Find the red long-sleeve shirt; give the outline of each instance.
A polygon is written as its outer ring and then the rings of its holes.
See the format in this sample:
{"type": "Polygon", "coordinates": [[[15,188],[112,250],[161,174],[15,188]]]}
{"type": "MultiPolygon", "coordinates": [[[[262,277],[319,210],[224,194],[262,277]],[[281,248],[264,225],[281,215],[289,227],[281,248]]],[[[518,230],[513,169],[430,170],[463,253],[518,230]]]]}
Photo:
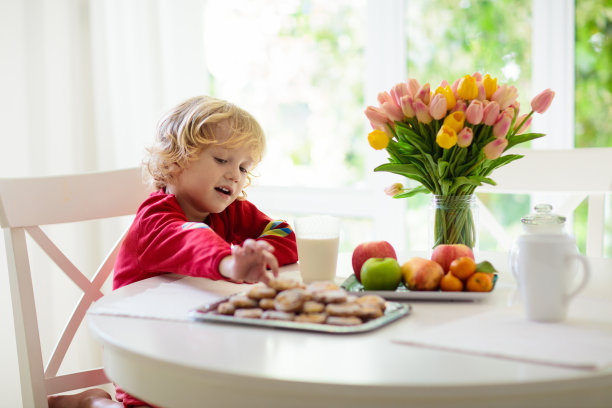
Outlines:
{"type": "Polygon", "coordinates": [[[218,271],[220,260],[231,254],[231,244],[239,245],[249,238],[268,241],[275,249],[273,253],[281,266],[297,262],[297,251],[294,233],[286,222],[272,219],[257,209],[253,204],[246,200],[236,200],[220,213],[209,215],[205,222],[189,222],[174,195],[166,193],[160,190],[151,194],[140,207],[118,255],[114,268],[113,289],[147,278],[168,272],[217,280],[227,280],[218,271]]]}
{"type": "MultiPolygon", "coordinates": [[[[226,256],[231,254],[231,244],[240,244],[248,238],[265,240],[275,247],[274,253],[280,266],[297,262],[297,252],[295,235],[286,222],[272,219],[260,211],[251,203],[245,200],[236,200],[220,213],[210,215],[205,222],[189,222],[174,195],[166,193],[160,190],[151,194],[140,207],[119,252],[114,268],[113,289],[147,278],[169,272],[185,275],[209,278],[215,280],[228,280],[220,274],[218,268],[220,261],[226,256]]],[[[116,398],[127,407],[147,404],[116,387],[116,398]]]]}

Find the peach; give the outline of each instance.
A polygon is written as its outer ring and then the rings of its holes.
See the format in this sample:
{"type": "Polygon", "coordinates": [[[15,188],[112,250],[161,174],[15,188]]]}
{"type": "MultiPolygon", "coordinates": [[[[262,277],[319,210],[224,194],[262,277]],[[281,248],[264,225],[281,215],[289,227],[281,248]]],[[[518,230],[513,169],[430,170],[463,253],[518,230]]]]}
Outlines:
{"type": "Polygon", "coordinates": [[[469,257],[474,259],[474,255],[472,249],[466,245],[462,244],[441,244],[434,248],[431,256],[431,260],[437,262],[443,269],[444,273],[448,272],[452,261],[458,258],[465,256],[469,257]]]}
{"type": "Polygon", "coordinates": [[[444,272],[441,266],[435,262],[424,258],[414,257],[404,263],[401,267],[404,283],[410,290],[427,291],[437,290],[444,275],[444,272]]]}

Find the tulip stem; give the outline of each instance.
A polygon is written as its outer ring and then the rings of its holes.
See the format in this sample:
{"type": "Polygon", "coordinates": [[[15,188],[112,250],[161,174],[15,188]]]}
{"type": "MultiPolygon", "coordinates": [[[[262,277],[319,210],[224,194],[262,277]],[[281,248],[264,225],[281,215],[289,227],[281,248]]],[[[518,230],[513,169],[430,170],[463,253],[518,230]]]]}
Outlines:
{"type": "Polygon", "coordinates": [[[513,132],[508,138],[515,136],[518,131],[522,127],[524,123],[526,123],[529,118],[533,115],[534,111],[532,110],[523,120],[519,125],[514,127],[513,132]]]}

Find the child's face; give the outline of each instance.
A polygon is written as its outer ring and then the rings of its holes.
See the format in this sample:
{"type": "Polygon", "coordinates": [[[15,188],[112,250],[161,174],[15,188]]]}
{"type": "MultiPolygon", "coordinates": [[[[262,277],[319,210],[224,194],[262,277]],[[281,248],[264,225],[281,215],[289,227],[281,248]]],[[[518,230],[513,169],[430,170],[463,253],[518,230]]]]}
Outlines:
{"type": "Polygon", "coordinates": [[[167,191],[175,195],[179,204],[187,216],[189,221],[201,222],[211,213],[219,213],[232,203],[240,194],[247,180],[247,174],[254,165],[251,155],[252,151],[249,147],[227,148],[213,146],[203,150],[196,160],[190,161],[187,165],[175,178],[174,184],[168,185],[167,191]]]}

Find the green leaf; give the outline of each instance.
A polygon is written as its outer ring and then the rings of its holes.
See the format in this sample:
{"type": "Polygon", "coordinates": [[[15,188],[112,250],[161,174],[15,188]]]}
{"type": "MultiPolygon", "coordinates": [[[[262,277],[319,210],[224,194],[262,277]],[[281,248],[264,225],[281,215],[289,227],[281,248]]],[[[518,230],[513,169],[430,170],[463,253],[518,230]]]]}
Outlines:
{"type": "Polygon", "coordinates": [[[479,186],[483,184],[474,176],[467,177],[461,176],[460,177],[456,177],[454,180],[454,188],[456,188],[462,185],[467,184],[477,186],[479,186]]]}
{"type": "Polygon", "coordinates": [[[405,124],[400,122],[396,122],[396,126],[395,130],[397,134],[401,134],[402,139],[419,150],[422,153],[428,149],[427,143],[423,139],[423,135],[418,134],[412,129],[405,124]]]}
{"type": "Polygon", "coordinates": [[[439,180],[442,191],[442,195],[450,195],[449,192],[450,192],[453,185],[453,182],[451,181],[452,180],[444,179],[439,180]]]}
{"type": "Polygon", "coordinates": [[[410,197],[420,193],[428,193],[430,192],[426,187],[422,186],[418,186],[416,187],[411,189],[411,190],[398,194],[394,195],[393,198],[397,199],[410,197]]]}
{"type": "Polygon", "coordinates": [[[505,151],[518,144],[526,142],[535,139],[545,136],[545,134],[539,133],[525,133],[527,134],[523,134],[512,136],[514,137],[509,138],[507,148],[506,146],[505,151]]]}
{"type": "Polygon", "coordinates": [[[423,173],[418,167],[412,164],[388,163],[380,165],[373,170],[376,172],[383,171],[401,175],[416,181],[420,183],[428,189],[428,190],[433,191],[433,187],[428,180],[428,175],[423,173]]]}
{"type": "Polygon", "coordinates": [[[507,154],[509,155],[502,156],[496,159],[491,161],[488,166],[487,170],[484,175],[487,175],[497,168],[501,167],[508,164],[513,161],[521,158],[525,156],[522,155],[514,154],[507,154]]]}
{"type": "Polygon", "coordinates": [[[438,174],[440,178],[444,177],[449,164],[447,161],[438,161],[438,174]]]}
{"type": "Polygon", "coordinates": [[[493,265],[488,261],[482,261],[476,265],[476,272],[491,273],[496,273],[497,271],[493,265]]]}
{"type": "Polygon", "coordinates": [[[496,182],[490,178],[483,176],[477,175],[473,175],[468,177],[472,182],[471,184],[473,185],[477,185],[478,186],[483,184],[481,183],[486,183],[492,185],[496,185],[496,182]]]}
{"type": "Polygon", "coordinates": [[[374,172],[384,171],[406,176],[409,175],[422,175],[418,168],[415,165],[411,164],[387,163],[375,167],[374,172]]]}

